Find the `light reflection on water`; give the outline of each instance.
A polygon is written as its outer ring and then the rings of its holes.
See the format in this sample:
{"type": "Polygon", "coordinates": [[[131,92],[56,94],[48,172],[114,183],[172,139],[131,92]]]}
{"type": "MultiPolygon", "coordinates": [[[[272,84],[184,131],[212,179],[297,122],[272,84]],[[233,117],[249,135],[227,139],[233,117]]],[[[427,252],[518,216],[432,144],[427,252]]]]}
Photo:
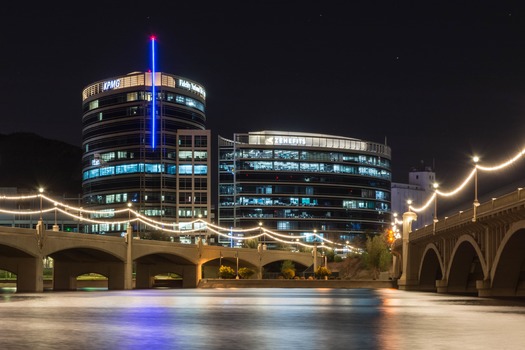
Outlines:
{"type": "Polygon", "coordinates": [[[159,290],[54,292],[19,294],[0,294],[0,314],[2,318],[0,337],[0,349],[248,349],[500,349],[522,349],[525,343],[525,334],[522,330],[525,319],[525,302],[454,296],[429,293],[407,292],[390,289],[302,289],[169,289],[159,290]]]}

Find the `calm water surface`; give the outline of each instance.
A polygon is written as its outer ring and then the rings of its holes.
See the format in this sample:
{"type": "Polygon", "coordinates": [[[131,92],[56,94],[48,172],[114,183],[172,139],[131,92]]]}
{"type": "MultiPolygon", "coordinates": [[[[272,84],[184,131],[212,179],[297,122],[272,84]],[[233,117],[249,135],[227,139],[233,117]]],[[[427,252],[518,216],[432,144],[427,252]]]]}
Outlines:
{"type": "Polygon", "coordinates": [[[49,292],[30,294],[14,293],[0,294],[0,349],[251,349],[463,349],[525,349],[525,301],[509,301],[382,289],[374,290],[360,289],[167,289],[161,290],[49,292]]]}

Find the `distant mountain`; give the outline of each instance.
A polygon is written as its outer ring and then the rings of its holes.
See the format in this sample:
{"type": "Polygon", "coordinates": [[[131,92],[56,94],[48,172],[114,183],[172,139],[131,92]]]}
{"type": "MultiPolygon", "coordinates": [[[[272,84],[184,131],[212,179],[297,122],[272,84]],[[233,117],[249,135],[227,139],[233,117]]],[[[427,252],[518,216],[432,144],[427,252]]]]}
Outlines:
{"type": "Polygon", "coordinates": [[[32,193],[37,191],[39,187],[43,187],[48,195],[64,196],[76,196],[82,193],[81,181],[82,177],[82,167],[81,163],[82,151],[79,147],[55,140],[46,139],[32,133],[14,133],[7,135],[0,134],[0,187],[15,187],[32,193]]]}

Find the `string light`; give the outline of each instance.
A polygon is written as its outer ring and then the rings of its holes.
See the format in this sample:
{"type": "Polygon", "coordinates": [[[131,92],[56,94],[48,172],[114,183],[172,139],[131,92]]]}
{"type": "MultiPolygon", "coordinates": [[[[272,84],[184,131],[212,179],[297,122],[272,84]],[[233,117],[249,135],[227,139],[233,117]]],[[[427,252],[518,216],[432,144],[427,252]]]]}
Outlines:
{"type": "Polygon", "coordinates": [[[474,168],[467,176],[461,184],[453,190],[448,192],[445,192],[437,190],[432,195],[428,201],[422,206],[417,208],[410,206],[410,209],[416,212],[421,212],[428,208],[433,202],[434,196],[439,195],[439,196],[448,197],[452,196],[464,189],[467,184],[473,179],[476,174],[477,170],[485,171],[490,172],[500,170],[505,168],[511,165],[522,158],[525,154],[525,149],[523,149],[510,159],[500,164],[490,167],[481,165],[476,162],[474,168]]]}
{"type": "MultiPolygon", "coordinates": [[[[194,226],[197,223],[202,223],[206,229],[218,235],[231,239],[231,229],[218,226],[205,221],[200,218],[192,221],[178,223],[174,222],[170,223],[158,221],[142,215],[129,207],[121,209],[113,210],[111,212],[85,209],[81,207],[75,207],[64,203],[58,202],[41,193],[37,195],[11,196],[0,195],[0,200],[27,200],[39,198],[44,200],[53,204],[53,207],[36,211],[17,211],[2,209],[0,207],[0,213],[19,215],[36,215],[42,213],[47,213],[56,210],[69,217],[82,221],[99,224],[121,224],[135,222],[140,222],[149,227],[167,232],[181,234],[183,235],[200,231],[204,228],[202,227],[191,229],[181,229],[180,227],[194,226]],[[82,215],[83,213],[104,216],[114,215],[126,212],[136,217],[125,220],[107,220],[91,219],[82,215]],[[78,215],[71,212],[72,211],[78,213],[78,215]]],[[[263,236],[267,236],[278,242],[299,245],[310,248],[315,246],[298,241],[314,237],[321,240],[322,244],[319,248],[333,249],[323,244],[325,243],[353,248],[347,244],[343,244],[331,241],[314,232],[301,235],[287,235],[277,232],[272,231],[259,225],[251,228],[236,228],[234,232],[239,233],[247,233],[261,230],[263,233],[246,236],[240,236],[233,238],[237,240],[244,240],[255,239],[263,236]]],[[[428,208],[435,200],[437,195],[445,197],[449,197],[454,195],[461,191],[472,179],[475,175],[477,170],[486,171],[495,171],[503,169],[521,159],[525,154],[525,148],[512,158],[496,166],[483,166],[476,163],[474,168],[467,176],[460,185],[453,190],[448,192],[441,191],[436,189],[422,207],[415,207],[409,204],[409,210],[416,212],[420,212],[428,208]]],[[[394,217],[394,226],[403,222],[394,217]]]]}

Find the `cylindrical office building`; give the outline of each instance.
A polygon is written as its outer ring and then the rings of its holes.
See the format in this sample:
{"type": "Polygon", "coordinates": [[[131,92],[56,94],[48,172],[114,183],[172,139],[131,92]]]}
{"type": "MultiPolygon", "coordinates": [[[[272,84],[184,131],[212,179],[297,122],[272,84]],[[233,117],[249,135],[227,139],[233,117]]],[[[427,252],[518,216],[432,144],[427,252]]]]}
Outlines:
{"type": "MultiPolygon", "coordinates": [[[[83,205],[87,208],[104,212],[97,214],[98,219],[128,217],[128,212],[117,214],[117,210],[129,207],[147,217],[161,223],[186,222],[198,217],[206,219],[210,214],[210,131],[205,129],[205,91],[201,84],[185,78],[160,72],[134,72],[129,74],[98,81],[86,87],[83,91],[82,141],[83,153],[83,205]]],[[[126,230],[127,224],[90,224],[83,227],[86,232],[109,234],[120,234],[126,230]]],[[[148,232],[147,227],[137,223],[135,229],[148,232]]]]}
{"type": "Polygon", "coordinates": [[[391,149],[385,145],[346,137],[308,133],[271,131],[235,134],[232,140],[219,136],[219,185],[218,222],[221,227],[246,228],[261,225],[268,229],[295,236],[304,235],[313,238],[314,232],[328,239],[343,243],[351,241],[357,236],[383,233],[391,224],[390,190],[391,182],[391,149]]]}

